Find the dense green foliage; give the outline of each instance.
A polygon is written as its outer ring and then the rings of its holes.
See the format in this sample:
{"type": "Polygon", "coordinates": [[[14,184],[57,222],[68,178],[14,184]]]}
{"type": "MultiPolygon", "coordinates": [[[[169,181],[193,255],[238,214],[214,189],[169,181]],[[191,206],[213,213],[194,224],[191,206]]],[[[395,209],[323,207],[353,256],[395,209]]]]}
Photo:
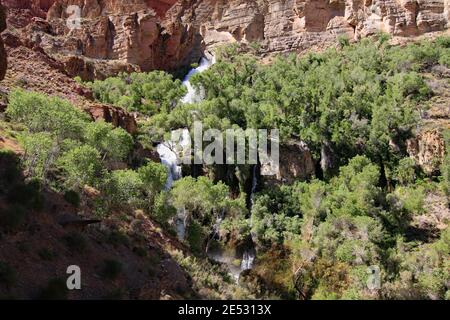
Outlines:
{"type": "MultiPolygon", "coordinates": [[[[113,170],[117,165],[123,162],[127,164],[134,145],[134,138],[122,128],[115,128],[110,124],[103,121],[91,122],[86,114],[73,106],[68,102],[59,98],[46,96],[42,94],[16,89],[9,96],[10,101],[6,113],[11,120],[25,125],[28,130],[19,133],[19,141],[24,150],[22,162],[29,178],[41,181],[43,185],[49,185],[56,189],[74,193],[81,193],[86,186],[97,188],[103,195],[96,204],[99,213],[105,213],[115,207],[128,207],[134,203],[138,208],[152,210],[154,199],[163,189],[167,176],[166,170],[161,164],[149,163],[135,170],[113,170]]],[[[74,201],[67,200],[77,206],[81,201],[77,194],[74,201]]],[[[73,195],[69,198],[74,199],[73,195]]]]}
{"type": "Polygon", "coordinates": [[[95,81],[87,85],[92,89],[96,98],[102,102],[116,105],[124,108],[129,111],[138,111],[145,114],[152,115],[161,111],[168,112],[176,105],[178,101],[186,92],[185,87],[181,85],[181,81],[175,80],[169,75],[161,71],[156,71],[148,73],[143,73],[121,74],[117,77],[109,78],[104,81],[95,81]]]}

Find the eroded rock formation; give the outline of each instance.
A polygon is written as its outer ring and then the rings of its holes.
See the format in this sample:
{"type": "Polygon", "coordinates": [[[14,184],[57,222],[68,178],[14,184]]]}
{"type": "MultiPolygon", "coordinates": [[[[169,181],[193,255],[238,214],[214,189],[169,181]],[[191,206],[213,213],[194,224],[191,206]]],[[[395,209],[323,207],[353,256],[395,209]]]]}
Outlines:
{"type": "MultiPolygon", "coordinates": [[[[67,64],[54,57],[49,56],[40,45],[38,39],[31,39],[23,36],[23,34],[8,29],[2,36],[0,46],[0,78],[4,80],[0,84],[0,92],[7,93],[11,90],[18,87],[47,94],[61,97],[66,99],[87,112],[96,120],[101,119],[110,122],[116,126],[122,127],[131,133],[136,132],[137,126],[134,116],[122,109],[107,105],[99,105],[93,101],[92,92],[72,79],[67,73],[67,64]],[[6,55],[8,58],[8,68],[6,71],[6,55]]],[[[40,30],[48,28],[48,24],[44,20],[35,17],[33,23],[29,24],[27,28],[32,28],[29,30],[40,30]]],[[[2,100],[0,103],[0,112],[4,111],[6,104],[2,100]]],[[[0,24],[4,27],[4,19],[0,19],[0,24]]]]}
{"type": "Polygon", "coordinates": [[[351,38],[357,39],[382,31],[390,33],[395,36],[415,36],[448,28],[450,12],[449,8],[450,0],[160,0],[35,0],[31,1],[7,0],[5,5],[13,11],[21,10],[27,14],[14,14],[11,18],[12,25],[26,27],[28,37],[37,39],[46,52],[64,61],[70,71],[87,79],[107,76],[118,71],[164,69],[170,71],[197,61],[203,50],[225,43],[240,42],[259,42],[263,53],[299,51],[313,47],[324,47],[335,42],[338,35],[346,34],[351,38]],[[48,22],[40,21],[46,16],[48,22]],[[81,20],[76,20],[78,12],[81,20]]]}
{"type": "Polygon", "coordinates": [[[131,133],[135,133],[137,130],[137,125],[136,121],[132,115],[122,109],[116,108],[112,108],[111,106],[100,104],[95,104],[85,109],[92,117],[94,121],[100,120],[104,120],[112,124],[117,127],[121,127],[131,133]]]}
{"type": "Polygon", "coordinates": [[[64,49],[64,60],[71,66],[75,56],[81,66],[79,75],[86,79],[104,77],[119,71],[165,69],[172,70],[182,64],[189,64],[190,52],[197,52],[198,58],[201,50],[193,47],[195,33],[190,31],[179,21],[174,21],[163,26],[166,12],[175,4],[176,0],[153,1],[149,0],[122,1],[116,0],[106,1],[66,0],[59,0],[48,11],[47,20],[52,29],[52,33],[39,33],[43,47],[52,54],[58,54],[64,49]],[[115,62],[104,66],[104,60],[115,62]],[[80,15],[81,20],[76,20],[76,14],[80,15]],[[78,11],[72,7],[78,5],[78,11]]]}
{"type": "Polygon", "coordinates": [[[380,31],[384,31],[396,36],[415,36],[428,32],[442,30],[447,28],[449,19],[448,0],[424,0],[420,1],[403,0],[399,1],[391,0],[277,0],[253,1],[235,0],[231,1],[215,0],[197,1],[198,5],[188,9],[192,17],[191,22],[199,28],[207,46],[218,42],[231,41],[261,41],[266,51],[292,51],[335,40],[337,34],[346,34],[356,39],[370,35],[380,31]]]}
{"type": "MultiPolygon", "coordinates": [[[[7,65],[7,60],[6,53],[2,39],[0,37],[0,80],[4,80],[3,79],[6,73],[7,65]]],[[[6,28],[6,14],[4,8],[0,2],[0,32],[3,32],[6,28]]]]}

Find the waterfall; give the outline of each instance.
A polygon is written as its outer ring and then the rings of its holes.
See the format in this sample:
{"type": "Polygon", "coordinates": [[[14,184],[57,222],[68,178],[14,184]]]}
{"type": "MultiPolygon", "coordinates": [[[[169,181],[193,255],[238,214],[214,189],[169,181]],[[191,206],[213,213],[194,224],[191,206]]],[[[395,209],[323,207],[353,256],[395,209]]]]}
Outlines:
{"type": "Polygon", "coordinates": [[[215,223],[213,227],[213,231],[207,242],[206,249],[206,253],[208,253],[210,248],[211,241],[215,240],[218,238],[220,238],[220,227],[225,217],[226,210],[224,209],[223,209],[220,214],[217,218],[215,223]]]}
{"type": "MultiPolygon", "coordinates": [[[[179,135],[179,141],[166,141],[157,145],[157,151],[160,157],[162,164],[167,168],[168,178],[165,187],[166,190],[170,190],[173,186],[174,182],[182,178],[182,167],[180,164],[181,157],[179,151],[180,146],[183,151],[188,148],[190,151],[191,143],[191,137],[188,129],[179,129],[182,131],[179,135]]],[[[204,92],[197,92],[190,82],[190,80],[195,74],[200,73],[208,69],[211,65],[215,63],[215,58],[209,54],[210,58],[202,58],[198,67],[189,72],[183,81],[183,84],[188,88],[188,93],[181,100],[182,103],[198,103],[204,98],[204,92]]],[[[175,222],[178,238],[182,241],[185,239],[187,223],[187,216],[185,208],[179,208],[175,222]]]]}
{"type": "Polygon", "coordinates": [[[179,153],[181,151],[188,147],[190,148],[191,142],[190,134],[188,129],[181,129],[178,131],[179,137],[179,141],[174,141],[170,140],[162,143],[157,146],[157,151],[160,157],[162,164],[167,168],[168,174],[168,178],[165,187],[166,190],[170,190],[173,186],[174,182],[182,178],[182,168],[179,164],[179,160],[181,157],[179,153]]]}
{"type": "Polygon", "coordinates": [[[244,252],[241,264],[241,271],[250,270],[254,267],[253,266],[256,255],[253,248],[252,250],[249,249],[244,252]]]}
{"type": "MultiPolygon", "coordinates": [[[[167,168],[168,176],[165,187],[166,190],[170,190],[173,186],[174,182],[182,178],[182,167],[179,163],[180,156],[178,147],[183,151],[186,147],[190,148],[191,141],[190,134],[188,129],[182,129],[179,133],[179,141],[167,141],[158,145],[157,150],[161,160],[161,163],[167,168]]],[[[185,240],[186,228],[186,222],[187,216],[184,208],[180,208],[175,221],[178,238],[181,240],[185,240]]]]}
{"type": "Polygon", "coordinates": [[[192,85],[190,80],[194,75],[205,71],[215,63],[215,58],[212,56],[210,59],[203,57],[200,62],[199,66],[196,68],[191,70],[184,79],[183,84],[187,87],[188,91],[184,98],[180,101],[187,104],[200,103],[204,98],[204,92],[200,89],[199,93],[192,85]]]}
{"type": "MultiPolygon", "coordinates": [[[[247,270],[251,270],[253,267],[256,256],[256,252],[252,232],[250,232],[250,241],[251,245],[244,251],[242,260],[241,265],[241,270],[243,271],[247,270]]],[[[250,198],[250,212],[254,204],[254,195],[256,191],[257,187],[258,180],[257,179],[257,165],[254,165],[252,173],[252,186],[250,198]]],[[[254,227],[253,226],[252,219],[252,215],[250,218],[250,228],[254,227]]]]}

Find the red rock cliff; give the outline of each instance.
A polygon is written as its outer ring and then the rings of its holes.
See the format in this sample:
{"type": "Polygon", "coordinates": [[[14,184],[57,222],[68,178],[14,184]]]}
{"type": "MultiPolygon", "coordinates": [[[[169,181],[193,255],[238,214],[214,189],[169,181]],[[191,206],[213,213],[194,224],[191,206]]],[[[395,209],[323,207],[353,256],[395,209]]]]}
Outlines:
{"type": "MultiPolygon", "coordinates": [[[[7,67],[7,60],[6,53],[2,39],[0,37],[0,80],[4,80],[3,79],[6,73],[7,67]]],[[[0,32],[4,31],[6,28],[6,16],[4,8],[0,2],[0,32]]]]}
{"type": "Polygon", "coordinates": [[[5,5],[12,10],[25,10],[28,15],[43,16],[42,12],[47,12],[47,26],[36,26],[36,19],[28,19],[27,36],[38,39],[46,52],[66,62],[70,74],[80,74],[85,78],[102,77],[121,70],[143,70],[162,69],[171,70],[195,61],[204,49],[220,44],[234,42],[259,42],[264,52],[284,52],[301,50],[316,46],[324,46],[335,42],[338,35],[345,34],[352,38],[357,39],[382,31],[401,37],[409,37],[447,29],[449,24],[449,0],[47,0],[35,1],[7,0],[5,5]],[[67,22],[72,13],[67,10],[74,5],[80,8],[80,28],[69,28],[67,22]]]}

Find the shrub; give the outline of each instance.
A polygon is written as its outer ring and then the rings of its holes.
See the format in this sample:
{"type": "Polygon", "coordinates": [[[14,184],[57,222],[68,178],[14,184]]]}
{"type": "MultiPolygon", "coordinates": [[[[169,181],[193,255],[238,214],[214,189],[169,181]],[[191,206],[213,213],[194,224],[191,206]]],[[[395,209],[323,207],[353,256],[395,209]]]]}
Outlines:
{"type": "MultiPolygon", "coordinates": [[[[448,52],[448,54],[442,56],[439,61],[440,64],[446,66],[448,68],[450,68],[450,52],[448,52]]],[[[450,49],[447,49],[447,51],[450,51],[450,49]]]]}
{"type": "Polygon", "coordinates": [[[112,77],[102,81],[97,81],[87,84],[93,91],[95,98],[105,103],[109,103],[123,107],[130,111],[137,111],[151,115],[160,111],[168,111],[174,107],[177,103],[186,93],[186,89],[178,79],[174,80],[172,76],[162,71],[155,71],[147,73],[142,73],[122,74],[117,77],[112,77]]]}
{"type": "Polygon", "coordinates": [[[18,138],[25,152],[22,157],[24,166],[27,172],[27,175],[45,182],[47,177],[47,173],[52,167],[58,155],[59,149],[53,133],[43,132],[30,134],[28,133],[23,134],[18,138]]]}
{"type": "Polygon", "coordinates": [[[450,152],[448,148],[450,144],[450,130],[445,130],[444,133],[446,147],[447,149],[444,160],[441,166],[441,177],[442,183],[441,181],[442,188],[444,192],[447,196],[450,196],[450,152]]]}
{"type": "Polygon", "coordinates": [[[105,185],[105,194],[108,196],[109,200],[113,206],[135,206],[133,207],[139,206],[144,198],[143,190],[142,188],[143,184],[141,179],[139,175],[136,171],[130,170],[117,170],[110,173],[108,181],[105,185]]]}
{"type": "Polygon", "coordinates": [[[82,137],[83,128],[89,120],[88,115],[76,108],[67,101],[57,97],[50,97],[40,93],[31,92],[21,89],[16,89],[11,92],[9,96],[9,104],[6,110],[6,114],[14,121],[25,124],[31,133],[46,132],[54,134],[61,140],[67,138],[72,138],[76,139],[82,137]]]}
{"type": "Polygon", "coordinates": [[[4,192],[9,189],[10,186],[15,184],[21,177],[21,172],[20,161],[16,154],[10,151],[4,149],[0,149],[0,194],[6,193],[4,192]]]}
{"type": "Polygon", "coordinates": [[[416,179],[416,174],[415,169],[416,165],[414,159],[410,158],[403,158],[405,159],[401,159],[395,173],[396,180],[402,184],[403,185],[407,185],[413,183],[416,179]]]}
{"type": "Polygon", "coordinates": [[[346,35],[339,35],[337,39],[339,44],[341,48],[343,48],[349,45],[350,44],[350,40],[348,36],[346,35]]]}
{"type": "Polygon", "coordinates": [[[8,193],[8,198],[9,202],[31,209],[40,210],[43,208],[44,202],[44,198],[41,191],[41,183],[37,180],[33,180],[26,184],[18,184],[13,187],[8,193]]]}
{"type": "Polygon", "coordinates": [[[177,214],[177,209],[170,204],[170,194],[167,192],[162,192],[157,195],[157,196],[154,202],[154,206],[152,214],[152,217],[162,224],[167,224],[167,222],[177,214]]]}
{"type": "Polygon", "coordinates": [[[19,205],[11,205],[11,206],[2,212],[0,214],[0,221],[2,228],[8,231],[13,231],[20,227],[25,221],[26,215],[26,210],[23,206],[19,205]]]}
{"type": "Polygon", "coordinates": [[[205,238],[205,236],[204,231],[202,227],[198,222],[194,221],[192,221],[188,227],[187,234],[187,240],[189,244],[192,251],[197,254],[201,254],[203,251],[203,246],[205,238]]]}
{"type": "Polygon", "coordinates": [[[133,138],[123,128],[115,128],[110,124],[103,121],[99,121],[88,124],[85,129],[85,139],[87,143],[98,150],[104,158],[117,161],[121,161],[125,159],[131,151],[133,146],[133,138]]]}
{"type": "Polygon", "coordinates": [[[101,177],[103,167],[101,162],[101,158],[99,152],[91,146],[83,145],[67,152],[58,159],[58,166],[62,169],[65,180],[64,183],[70,189],[78,190],[86,185],[95,186],[101,177]]]}
{"type": "Polygon", "coordinates": [[[138,173],[143,183],[143,187],[147,194],[154,198],[155,195],[163,190],[164,190],[168,175],[167,170],[165,166],[159,163],[153,162],[149,162],[143,166],[138,169],[138,173]]]}
{"type": "Polygon", "coordinates": [[[53,261],[57,257],[57,253],[54,251],[50,249],[46,248],[43,248],[38,251],[38,253],[39,257],[43,260],[48,261],[53,261]]]}
{"type": "Polygon", "coordinates": [[[123,268],[122,264],[118,261],[117,260],[107,259],[108,260],[104,260],[103,265],[101,271],[101,277],[107,280],[113,280],[117,278],[121,273],[123,268]]]}
{"type": "Polygon", "coordinates": [[[436,39],[436,44],[443,48],[450,48],[450,36],[441,36],[436,39]]]}
{"type": "Polygon", "coordinates": [[[413,187],[408,188],[400,187],[396,189],[394,193],[398,198],[402,202],[404,209],[413,214],[419,214],[424,212],[424,208],[426,192],[425,188],[421,186],[413,187]]]}
{"type": "Polygon", "coordinates": [[[88,244],[86,238],[81,234],[77,232],[70,232],[63,237],[63,240],[68,249],[74,252],[80,253],[84,252],[87,248],[88,244]]]}

